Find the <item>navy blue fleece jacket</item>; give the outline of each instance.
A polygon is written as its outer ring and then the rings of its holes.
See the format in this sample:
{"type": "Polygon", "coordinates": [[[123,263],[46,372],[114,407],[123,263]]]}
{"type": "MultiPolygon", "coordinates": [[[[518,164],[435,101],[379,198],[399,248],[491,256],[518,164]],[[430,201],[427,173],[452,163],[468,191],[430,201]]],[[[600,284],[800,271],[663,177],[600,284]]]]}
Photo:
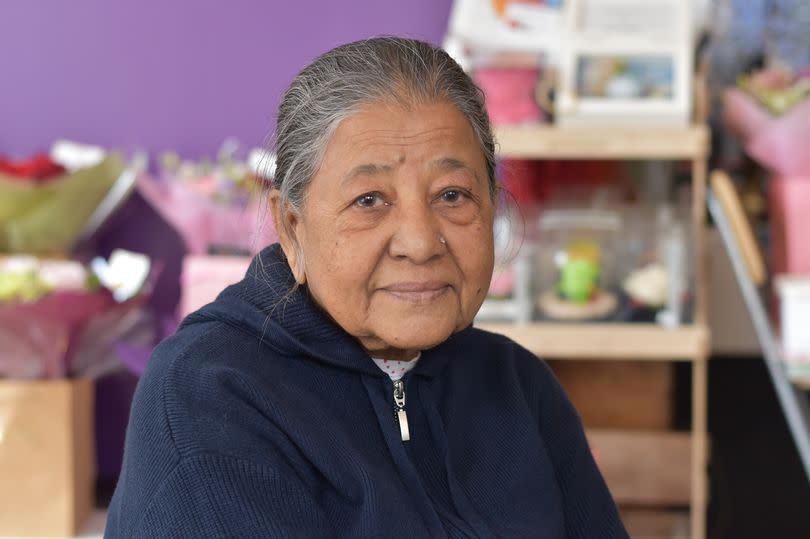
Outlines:
{"type": "Polygon", "coordinates": [[[485,537],[602,538],[627,537],[616,508],[590,453],[577,415],[546,364],[507,338],[469,327],[435,348],[423,351],[419,364],[403,378],[411,440],[402,441],[391,382],[356,342],[311,302],[304,288],[288,293],[293,281],[281,250],[275,244],[257,256],[243,281],[226,289],[213,303],[186,318],[179,331],[157,348],[136,393],[128,429],[123,470],[110,508],[105,538],[231,537],[485,537]]]}

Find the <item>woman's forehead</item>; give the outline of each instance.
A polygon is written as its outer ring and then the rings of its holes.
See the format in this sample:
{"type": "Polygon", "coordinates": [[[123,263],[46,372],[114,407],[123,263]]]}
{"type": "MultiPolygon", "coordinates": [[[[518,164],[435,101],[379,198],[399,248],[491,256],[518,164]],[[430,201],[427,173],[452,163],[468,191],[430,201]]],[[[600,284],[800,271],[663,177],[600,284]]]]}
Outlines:
{"type": "MultiPolygon", "coordinates": [[[[339,187],[347,187],[359,179],[391,176],[395,174],[399,168],[406,164],[407,159],[400,159],[397,163],[391,164],[380,162],[365,162],[350,168],[348,172],[339,178],[339,187]]],[[[446,156],[440,153],[435,157],[419,164],[426,170],[439,174],[450,173],[457,171],[467,173],[482,181],[480,174],[472,164],[456,157],[446,156]]]]}
{"type": "Polygon", "coordinates": [[[483,156],[469,121],[454,105],[446,103],[412,106],[407,109],[388,104],[375,104],[364,108],[344,120],[334,132],[327,147],[325,161],[352,161],[351,168],[357,168],[356,173],[375,173],[389,170],[414,158],[422,160],[428,155],[433,160],[444,160],[435,164],[448,168],[458,167],[459,162],[471,167],[484,164],[483,156]],[[375,158],[368,163],[360,162],[371,158],[375,158]]]}

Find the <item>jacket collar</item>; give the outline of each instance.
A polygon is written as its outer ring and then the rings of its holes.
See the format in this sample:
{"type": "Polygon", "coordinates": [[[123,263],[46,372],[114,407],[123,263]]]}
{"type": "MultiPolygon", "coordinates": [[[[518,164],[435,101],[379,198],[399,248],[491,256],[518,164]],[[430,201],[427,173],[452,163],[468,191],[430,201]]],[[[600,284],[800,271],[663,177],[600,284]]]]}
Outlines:
{"type": "MultiPolygon", "coordinates": [[[[262,341],[283,354],[295,357],[308,356],[335,367],[354,370],[374,376],[385,376],[355,339],[329,317],[312,299],[305,286],[297,286],[279,244],[273,244],[255,256],[242,282],[229,287],[212,303],[187,318],[184,325],[215,318],[252,332],[262,341]]],[[[451,357],[458,354],[458,348],[471,328],[467,328],[433,349],[423,351],[419,364],[411,371],[416,375],[431,377],[438,375],[451,357]]]]}

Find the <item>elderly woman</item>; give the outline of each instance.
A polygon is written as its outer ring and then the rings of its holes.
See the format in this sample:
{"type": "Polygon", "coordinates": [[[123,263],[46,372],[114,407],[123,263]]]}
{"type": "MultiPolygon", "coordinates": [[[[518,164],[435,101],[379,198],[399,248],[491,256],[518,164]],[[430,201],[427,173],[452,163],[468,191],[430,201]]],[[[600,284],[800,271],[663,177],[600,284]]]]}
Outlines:
{"type": "Polygon", "coordinates": [[[497,193],[493,139],[479,89],[446,53],[425,43],[399,38],[377,38],[341,46],[316,59],[293,80],[279,107],[276,138],[277,170],[269,198],[280,241],[257,256],[243,281],[226,289],[214,302],[186,319],[178,333],[157,348],[136,394],[128,432],[124,467],[109,513],[106,537],[567,537],[600,538],[626,536],[614,504],[588,448],[580,420],[547,366],[513,341],[470,327],[486,295],[493,268],[493,218],[497,193]]]}

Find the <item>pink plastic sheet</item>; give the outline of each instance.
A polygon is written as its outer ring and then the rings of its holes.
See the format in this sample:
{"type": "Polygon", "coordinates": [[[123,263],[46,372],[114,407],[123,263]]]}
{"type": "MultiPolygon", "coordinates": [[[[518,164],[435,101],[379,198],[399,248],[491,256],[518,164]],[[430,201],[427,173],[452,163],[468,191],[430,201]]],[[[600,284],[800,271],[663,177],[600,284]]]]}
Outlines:
{"type": "Polygon", "coordinates": [[[724,95],[724,119],[727,126],[732,130],[742,143],[747,154],[767,169],[779,176],[810,176],[810,152],[807,145],[810,140],[810,99],[805,100],[781,116],[773,116],[744,91],[734,88],[726,91],[724,95]]]}
{"type": "Polygon", "coordinates": [[[0,356],[0,375],[15,378],[56,378],[66,376],[72,342],[78,335],[86,321],[110,308],[115,302],[109,292],[104,290],[91,293],[68,291],[53,293],[34,303],[13,303],[0,305],[0,331],[3,338],[3,352],[0,356]]]}
{"type": "Polygon", "coordinates": [[[807,233],[810,229],[810,175],[804,177],[798,176],[773,178],[769,183],[769,194],[771,230],[771,259],[774,273],[803,274],[810,274],[810,242],[808,242],[807,233]]]}
{"type": "Polygon", "coordinates": [[[200,190],[195,190],[182,180],[157,178],[143,173],[137,180],[138,191],[163,218],[175,228],[184,240],[190,254],[206,254],[212,249],[240,251],[255,254],[264,247],[278,240],[269,214],[260,215],[260,204],[255,200],[242,205],[218,203],[200,190]]]}
{"type": "Polygon", "coordinates": [[[123,303],[117,303],[106,289],[93,292],[62,291],[53,293],[34,303],[14,303],[0,304],[0,378],[33,379],[49,379],[85,375],[110,370],[109,363],[118,364],[118,359],[113,355],[114,344],[128,335],[130,329],[140,322],[144,314],[142,308],[147,296],[142,295],[123,303]]]}

